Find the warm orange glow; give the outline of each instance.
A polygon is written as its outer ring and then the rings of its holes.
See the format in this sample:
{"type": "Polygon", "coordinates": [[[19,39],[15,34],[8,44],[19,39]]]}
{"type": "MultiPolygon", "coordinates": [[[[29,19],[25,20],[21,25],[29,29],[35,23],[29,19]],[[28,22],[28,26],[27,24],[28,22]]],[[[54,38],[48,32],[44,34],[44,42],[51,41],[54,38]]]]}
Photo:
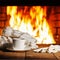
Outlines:
{"type": "Polygon", "coordinates": [[[17,12],[18,7],[16,6],[7,6],[7,15],[10,15],[11,17],[9,21],[10,25],[13,29],[19,30],[23,32],[26,32],[33,36],[33,37],[37,39],[37,44],[55,44],[55,42],[50,28],[49,27],[48,23],[46,19],[46,7],[45,5],[44,9],[40,6],[33,6],[29,8],[28,7],[30,6],[25,6],[23,10],[22,8],[18,11],[17,12]]]}

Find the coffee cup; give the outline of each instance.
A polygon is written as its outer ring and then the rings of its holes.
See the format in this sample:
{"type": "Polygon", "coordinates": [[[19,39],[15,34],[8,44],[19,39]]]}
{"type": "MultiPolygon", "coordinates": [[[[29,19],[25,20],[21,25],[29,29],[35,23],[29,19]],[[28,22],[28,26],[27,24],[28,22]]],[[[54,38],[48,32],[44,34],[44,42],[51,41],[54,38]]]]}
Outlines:
{"type": "MultiPolygon", "coordinates": [[[[13,40],[13,49],[16,50],[25,50],[28,46],[28,41],[23,39],[19,40],[13,40]]],[[[29,47],[29,49],[30,49],[30,48],[29,47]]]]}

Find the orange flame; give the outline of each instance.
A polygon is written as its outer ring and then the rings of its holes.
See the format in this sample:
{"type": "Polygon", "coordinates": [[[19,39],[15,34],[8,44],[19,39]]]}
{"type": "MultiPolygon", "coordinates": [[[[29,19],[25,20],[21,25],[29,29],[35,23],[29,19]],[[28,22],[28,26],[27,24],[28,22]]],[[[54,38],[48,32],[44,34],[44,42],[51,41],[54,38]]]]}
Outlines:
{"type": "Polygon", "coordinates": [[[49,26],[46,20],[46,7],[45,5],[44,9],[40,6],[31,6],[33,7],[26,6],[23,7],[22,5],[22,8],[20,7],[19,11],[17,6],[7,6],[7,15],[10,15],[11,17],[9,22],[11,27],[14,29],[24,32],[26,32],[33,36],[33,37],[37,39],[37,44],[53,44],[57,43],[55,42],[50,28],[49,27],[49,26]]]}

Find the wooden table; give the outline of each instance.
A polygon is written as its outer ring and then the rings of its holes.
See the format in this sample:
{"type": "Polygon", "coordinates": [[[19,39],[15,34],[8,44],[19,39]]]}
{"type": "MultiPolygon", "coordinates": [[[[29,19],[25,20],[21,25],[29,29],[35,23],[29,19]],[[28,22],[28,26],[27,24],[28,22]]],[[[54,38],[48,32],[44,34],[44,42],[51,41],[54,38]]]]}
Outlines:
{"type": "Polygon", "coordinates": [[[1,59],[6,60],[4,59],[9,60],[13,60],[11,59],[18,60],[60,60],[60,52],[58,53],[37,53],[33,52],[33,50],[22,52],[15,52],[11,51],[13,52],[5,50],[3,51],[4,50],[0,50],[0,60],[3,60],[1,59]]]}

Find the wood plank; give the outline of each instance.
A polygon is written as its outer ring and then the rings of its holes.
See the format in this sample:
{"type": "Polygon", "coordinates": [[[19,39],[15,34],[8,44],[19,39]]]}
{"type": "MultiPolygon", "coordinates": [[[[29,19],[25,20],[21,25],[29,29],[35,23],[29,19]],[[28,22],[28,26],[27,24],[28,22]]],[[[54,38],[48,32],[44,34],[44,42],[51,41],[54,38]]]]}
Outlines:
{"type": "Polygon", "coordinates": [[[32,51],[28,51],[27,53],[26,51],[26,60],[30,59],[34,60],[32,59],[40,60],[38,59],[45,60],[54,60],[52,59],[57,60],[55,56],[51,53],[36,53],[32,51]]]}
{"type": "Polygon", "coordinates": [[[4,58],[7,59],[13,59],[26,60],[54,60],[52,59],[56,60],[60,60],[60,53],[54,53],[56,54],[48,53],[36,53],[31,50],[30,51],[22,52],[15,52],[3,51],[0,50],[0,59],[4,58]]]}
{"type": "Polygon", "coordinates": [[[54,53],[54,54],[58,60],[60,60],[60,52],[56,53],[54,53]]]}
{"type": "Polygon", "coordinates": [[[0,59],[18,59],[25,60],[25,52],[11,52],[5,51],[7,52],[3,51],[0,51],[0,59]]]}

